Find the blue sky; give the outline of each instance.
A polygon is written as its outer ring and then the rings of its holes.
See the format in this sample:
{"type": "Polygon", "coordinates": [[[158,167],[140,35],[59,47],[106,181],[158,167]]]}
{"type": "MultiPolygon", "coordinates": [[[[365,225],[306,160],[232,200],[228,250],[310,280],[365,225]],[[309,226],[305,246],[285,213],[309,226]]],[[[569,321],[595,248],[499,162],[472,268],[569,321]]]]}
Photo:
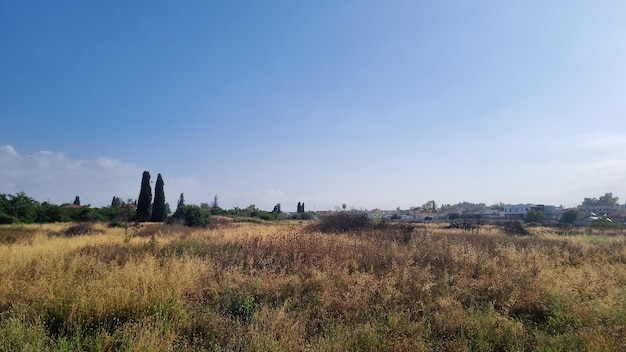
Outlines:
{"type": "Polygon", "coordinates": [[[236,2],[198,1],[0,1],[0,193],[24,192],[40,201],[71,202],[77,194],[85,204],[108,205],[112,197],[137,198],[143,169],[164,176],[166,200],[173,205],[182,191],[188,203],[210,202],[216,193],[223,207],[256,205],[265,210],[280,202],[285,210],[294,210],[300,200],[311,210],[333,209],[343,203],[355,208],[407,208],[434,199],[439,203],[476,202],[530,202],[570,206],[611,191],[626,201],[626,3],[619,1],[294,1],[236,2]]]}

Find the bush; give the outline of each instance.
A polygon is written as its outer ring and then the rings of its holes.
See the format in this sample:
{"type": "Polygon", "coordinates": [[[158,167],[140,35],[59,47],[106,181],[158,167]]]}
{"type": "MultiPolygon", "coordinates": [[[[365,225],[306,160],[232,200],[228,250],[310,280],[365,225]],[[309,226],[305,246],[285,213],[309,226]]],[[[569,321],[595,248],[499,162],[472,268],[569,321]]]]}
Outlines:
{"type": "Polygon", "coordinates": [[[569,209],[564,212],[561,217],[560,220],[561,223],[572,224],[577,221],[580,217],[579,211],[576,209],[569,209]]]}
{"type": "Polygon", "coordinates": [[[213,215],[223,215],[227,213],[225,210],[219,207],[211,207],[209,210],[212,216],[213,215]]]}
{"type": "Polygon", "coordinates": [[[503,232],[507,235],[514,236],[528,236],[532,234],[524,227],[524,226],[521,222],[517,221],[508,221],[510,222],[501,223],[499,226],[502,231],[503,232]]]}
{"type": "Polygon", "coordinates": [[[361,230],[367,228],[370,224],[367,214],[363,213],[343,212],[339,212],[334,214],[328,215],[322,218],[318,224],[316,229],[322,232],[348,232],[361,230]]]}
{"type": "Polygon", "coordinates": [[[600,218],[595,221],[589,225],[589,227],[598,228],[619,228],[623,227],[623,225],[617,222],[612,221],[611,219],[605,218],[600,218]]]}
{"type": "Polygon", "coordinates": [[[278,220],[278,213],[274,212],[270,212],[260,211],[258,213],[258,217],[263,220],[269,221],[273,221],[278,220]]]}
{"type": "Polygon", "coordinates": [[[4,213],[0,212],[0,224],[12,224],[18,222],[18,219],[12,216],[10,216],[4,213]]]}
{"type": "Polygon", "coordinates": [[[543,223],[545,222],[547,218],[545,214],[542,210],[534,209],[530,209],[527,213],[524,218],[524,221],[528,223],[543,223]]]}
{"type": "Polygon", "coordinates": [[[300,213],[292,214],[291,217],[292,220],[312,220],[313,218],[313,217],[312,213],[308,212],[303,212],[305,213],[300,213]]]}
{"type": "Polygon", "coordinates": [[[95,228],[92,223],[81,223],[74,225],[70,226],[61,232],[60,235],[67,237],[71,237],[84,235],[97,234],[103,233],[103,231],[95,228]]]}
{"type": "Polygon", "coordinates": [[[210,225],[211,219],[211,215],[209,210],[203,209],[198,206],[194,205],[183,205],[178,207],[178,208],[172,217],[167,221],[170,223],[177,223],[192,227],[205,227],[210,225]]]}

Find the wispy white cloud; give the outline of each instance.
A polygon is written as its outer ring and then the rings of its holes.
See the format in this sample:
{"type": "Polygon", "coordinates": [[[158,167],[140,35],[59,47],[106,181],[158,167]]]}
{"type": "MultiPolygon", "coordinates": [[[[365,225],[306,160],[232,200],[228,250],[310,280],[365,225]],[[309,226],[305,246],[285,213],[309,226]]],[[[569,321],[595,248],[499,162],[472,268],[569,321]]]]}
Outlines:
{"type": "Polygon", "coordinates": [[[622,159],[608,159],[604,160],[601,160],[587,164],[585,169],[585,173],[598,182],[607,182],[616,184],[618,183],[622,185],[626,183],[626,160],[622,159]]]}
{"type": "MultiPolygon", "coordinates": [[[[11,194],[23,192],[39,201],[49,201],[56,204],[72,202],[77,194],[81,198],[81,203],[99,207],[110,204],[112,197],[117,196],[123,199],[137,199],[139,192],[142,174],[145,168],[132,163],[109,157],[98,157],[91,159],[75,159],[63,153],[50,151],[42,151],[29,154],[20,152],[10,145],[0,146],[0,193],[11,194]]],[[[228,191],[221,192],[214,187],[203,184],[196,179],[180,177],[176,175],[164,175],[166,200],[174,211],[180,194],[184,193],[187,204],[198,204],[212,201],[215,194],[219,194],[219,201],[222,206],[229,208],[235,206],[243,207],[252,204],[262,209],[271,209],[277,203],[285,202],[286,197],[283,191],[276,189],[264,189],[258,190],[242,189],[238,192],[228,191]]],[[[156,181],[157,173],[151,173],[152,180],[156,181]]]]}
{"type": "Polygon", "coordinates": [[[80,196],[82,203],[97,206],[107,205],[114,195],[124,198],[137,198],[141,174],[143,170],[137,165],[108,157],[99,157],[87,160],[73,159],[63,153],[48,151],[42,151],[30,154],[21,154],[10,145],[0,146],[0,192],[10,194],[20,192],[25,192],[30,196],[40,201],[50,201],[54,203],[60,203],[71,202],[76,195],[80,196]]]}
{"type": "Polygon", "coordinates": [[[610,149],[618,147],[622,147],[626,146],[626,135],[612,134],[591,134],[583,137],[584,143],[583,141],[584,146],[599,149],[610,149]]]}
{"type": "Polygon", "coordinates": [[[624,200],[624,186],[626,183],[626,159],[610,158],[593,161],[589,161],[581,165],[577,168],[577,172],[571,175],[576,182],[572,184],[572,192],[578,194],[579,201],[582,201],[582,197],[599,197],[607,192],[611,192],[624,200]]]}

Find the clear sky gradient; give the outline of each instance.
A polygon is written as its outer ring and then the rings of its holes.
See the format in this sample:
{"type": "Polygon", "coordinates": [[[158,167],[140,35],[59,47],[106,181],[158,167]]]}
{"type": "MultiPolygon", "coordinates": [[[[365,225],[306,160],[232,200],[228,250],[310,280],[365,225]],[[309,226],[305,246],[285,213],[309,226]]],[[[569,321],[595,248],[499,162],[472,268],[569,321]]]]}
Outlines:
{"type": "Polygon", "coordinates": [[[308,210],[332,209],[343,203],[355,208],[408,208],[433,199],[439,203],[475,202],[540,203],[569,206],[609,192],[626,199],[626,1],[337,1],[0,1],[0,193],[25,192],[38,200],[64,204],[79,195],[84,205],[107,206],[113,197],[137,198],[143,169],[164,176],[166,199],[172,205],[183,191],[188,203],[210,202],[216,193],[223,208],[254,204],[266,210],[281,202],[283,210],[296,210],[297,202],[305,202],[308,210]]]}

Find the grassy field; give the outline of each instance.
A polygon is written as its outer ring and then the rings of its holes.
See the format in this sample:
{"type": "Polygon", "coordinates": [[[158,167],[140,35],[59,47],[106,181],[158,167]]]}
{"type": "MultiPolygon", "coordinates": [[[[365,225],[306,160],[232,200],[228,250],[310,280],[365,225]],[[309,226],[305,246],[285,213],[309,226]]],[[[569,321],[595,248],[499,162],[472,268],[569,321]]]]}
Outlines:
{"type": "Polygon", "coordinates": [[[295,223],[274,225],[252,224],[229,224],[210,229],[195,229],[154,224],[129,231],[97,225],[93,228],[70,228],[66,225],[0,226],[0,351],[198,351],[626,351],[626,241],[619,229],[608,232],[583,232],[560,236],[546,228],[532,228],[533,237],[508,237],[495,228],[485,227],[476,235],[437,225],[388,227],[345,234],[319,233],[295,223]]]}

